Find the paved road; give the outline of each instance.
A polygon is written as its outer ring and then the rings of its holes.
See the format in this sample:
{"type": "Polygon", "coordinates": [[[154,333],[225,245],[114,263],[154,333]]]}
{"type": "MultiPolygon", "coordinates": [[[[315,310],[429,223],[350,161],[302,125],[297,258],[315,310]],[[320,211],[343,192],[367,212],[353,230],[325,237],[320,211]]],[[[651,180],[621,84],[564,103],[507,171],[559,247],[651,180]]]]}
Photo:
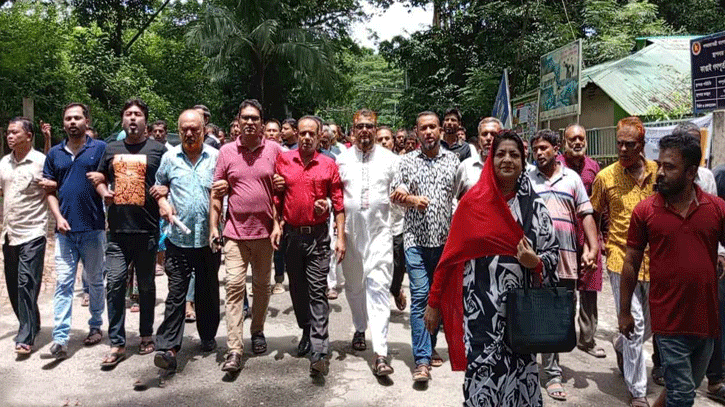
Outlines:
{"type": "MultiPolygon", "coordinates": [[[[5,293],[0,298],[0,406],[208,406],[215,405],[250,406],[460,406],[462,401],[461,388],[462,372],[452,372],[448,363],[432,371],[433,379],[426,388],[416,387],[411,380],[412,364],[408,309],[404,312],[393,311],[389,339],[395,372],[388,381],[378,381],[371,373],[372,351],[354,352],[350,345],[353,329],[344,294],[331,303],[331,337],[333,350],[330,374],[324,381],[314,381],[308,375],[309,361],[295,357],[296,344],[301,334],[296,325],[288,293],[272,296],[266,327],[269,351],[260,357],[245,353],[243,370],[237,377],[231,377],[220,371],[225,349],[226,329],[223,321],[217,337],[220,347],[215,353],[201,355],[195,326],[187,323],[178,374],[162,388],[153,386],[144,391],[135,391],[132,384],[141,376],[154,376],[153,356],[133,354],[113,371],[100,371],[99,364],[108,347],[106,342],[87,349],[80,344],[87,332],[88,310],[80,306],[80,298],[75,299],[69,359],[59,363],[48,358],[52,326],[52,278],[47,278],[41,297],[42,330],[36,343],[37,351],[26,360],[16,362],[12,341],[17,325],[5,293]]],[[[565,387],[570,395],[568,402],[558,402],[544,396],[545,406],[625,406],[627,400],[626,389],[617,370],[610,339],[615,329],[615,319],[609,286],[606,282],[600,303],[601,328],[597,336],[609,355],[604,359],[595,359],[577,350],[561,356],[565,387]]],[[[138,314],[129,314],[127,319],[128,353],[138,351],[138,314]]],[[[156,326],[161,322],[167,283],[166,276],[156,278],[157,287],[156,326]]],[[[703,396],[704,384],[695,406],[717,406],[703,396]]],[[[650,382],[650,402],[661,389],[650,382]]],[[[438,350],[446,357],[445,341],[441,333],[438,350]]],[[[250,349],[247,324],[245,347],[250,349]]]]}

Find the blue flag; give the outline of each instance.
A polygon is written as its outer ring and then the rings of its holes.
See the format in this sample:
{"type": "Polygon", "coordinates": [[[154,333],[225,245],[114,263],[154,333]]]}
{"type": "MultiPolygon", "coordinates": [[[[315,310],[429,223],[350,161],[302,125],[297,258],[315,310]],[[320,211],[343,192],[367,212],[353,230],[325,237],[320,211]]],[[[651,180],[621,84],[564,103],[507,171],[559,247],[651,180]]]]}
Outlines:
{"type": "Polygon", "coordinates": [[[498,118],[503,124],[505,128],[510,129],[512,125],[511,107],[509,91],[507,69],[504,69],[504,71],[493,107],[492,116],[498,118]]]}

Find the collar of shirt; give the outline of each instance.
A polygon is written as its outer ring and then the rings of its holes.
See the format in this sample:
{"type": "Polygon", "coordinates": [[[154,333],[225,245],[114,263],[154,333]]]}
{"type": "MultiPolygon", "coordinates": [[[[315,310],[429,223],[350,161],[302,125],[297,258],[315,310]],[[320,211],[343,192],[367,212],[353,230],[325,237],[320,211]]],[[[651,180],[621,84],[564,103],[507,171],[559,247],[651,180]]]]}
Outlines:
{"type": "Polygon", "coordinates": [[[539,169],[537,165],[535,172],[536,176],[547,182],[552,185],[556,183],[563,178],[566,174],[565,167],[560,163],[556,160],[555,164],[558,167],[555,171],[551,178],[550,178],[539,169]]]}
{"type": "Polygon", "coordinates": [[[463,143],[463,142],[457,139],[454,143],[449,145],[445,139],[441,139],[440,142],[440,144],[446,148],[450,149],[452,148],[461,146],[463,143]]]}
{"type": "Polygon", "coordinates": [[[298,148],[295,150],[291,150],[295,152],[294,153],[292,157],[292,161],[294,161],[305,167],[309,166],[314,163],[318,163],[317,159],[320,154],[322,154],[317,151],[315,151],[311,159],[307,165],[305,165],[303,160],[302,159],[298,148]]]}
{"type": "Polygon", "coordinates": [[[183,149],[183,143],[176,146],[172,148],[177,149],[176,156],[182,158],[186,162],[192,167],[195,167],[205,159],[209,157],[209,150],[214,148],[207,144],[202,144],[202,151],[199,158],[196,163],[192,164],[188,156],[183,149]]]}
{"type": "Polygon", "coordinates": [[[16,158],[14,151],[11,150],[10,156],[10,160],[16,165],[18,165],[26,162],[33,162],[34,155],[35,154],[33,153],[38,151],[31,147],[31,148],[28,152],[24,157],[24,158],[19,161],[16,158]]]}
{"type": "MultiPolygon", "coordinates": [[[[430,157],[423,152],[422,149],[418,149],[417,152],[417,156],[426,160],[436,160],[442,157],[444,153],[442,148],[439,146],[437,154],[433,157],[430,157]]],[[[443,142],[443,140],[440,141],[443,142]]]]}
{"type": "MultiPolygon", "coordinates": [[[[689,207],[687,212],[687,216],[689,216],[693,213],[702,205],[711,203],[706,199],[704,199],[703,192],[701,188],[695,184],[693,186],[695,190],[695,196],[689,207]]],[[[665,200],[662,194],[658,192],[656,193],[652,203],[653,207],[661,207],[666,209],[670,211],[679,216],[682,215],[672,205],[665,200]]]]}
{"type": "Polygon", "coordinates": [[[68,139],[67,137],[62,140],[61,143],[61,150],[66,152],[70,154],[70,155],[74,157],[78,156],[78,155],[92,144],[93,140],[93,139],[87,136],[86,137],[86,141],[78,151],[76,154],[72,154],[74,153],[67,147],[68,139]]]}
{"type": "Polygon", "coordinates": [[[653,176],[657,168],[655,163],[654,169],[649,165],[649,161],[644,158],[645,157],[640,157],[644,168],[644,172],[641,183],[635,179],[630,173],[627,168],[623,167],[619,161],[615,162],[616,167],[624,176],[629,177],[636,186],[643,189],[648,182],[653,176]]]}
{"type": "Polygon", "coordinates": [[[356,145],[353,146],[353,147],[357,157],[361,160],[369,160],[372,156],[374,152],[377,147],[376,145],[373,145],[372,149],[366,152],[365,152],[356,145]]]}
{"type": "Polygon", "coordinates": [[[260,142],[255,148],[251,149],[250,149],[242,144],[241,140],[242,136],[240,136],[236,139],[236,143],[238,150],[245,149],[250,151],[253,152],[260,148],[263,148],[266,144],[266,138],[262,137],[260,142]]]}

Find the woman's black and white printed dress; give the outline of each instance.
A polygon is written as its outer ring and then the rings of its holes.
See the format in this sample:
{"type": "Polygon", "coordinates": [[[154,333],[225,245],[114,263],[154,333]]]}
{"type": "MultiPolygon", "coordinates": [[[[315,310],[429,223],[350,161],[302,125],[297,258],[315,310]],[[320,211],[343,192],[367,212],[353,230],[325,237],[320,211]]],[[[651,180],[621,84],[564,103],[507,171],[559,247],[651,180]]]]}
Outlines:
{"type": "MultiPolygon", "coordinates": [[[[538,368],[534,355],[513,354],[504,341],[505,323],[505,294],[510,289],[523,286],[523,269],[514,256],[491,256],[472,260],[466,264],[463,281],[464,335],[467,358],[467,366],[463,388],[466,406],[524,407],[542,405],[538,368]]],[[[549,213],[544,203],[533,190],[528,178],[522,173],[517,194],[508,201],[508,206],[517,222],[521,225],[534,250],[543,262],[544,285],[551,285],[556,282],[556,270],[558,262],[558,245],[549,213]]]]}

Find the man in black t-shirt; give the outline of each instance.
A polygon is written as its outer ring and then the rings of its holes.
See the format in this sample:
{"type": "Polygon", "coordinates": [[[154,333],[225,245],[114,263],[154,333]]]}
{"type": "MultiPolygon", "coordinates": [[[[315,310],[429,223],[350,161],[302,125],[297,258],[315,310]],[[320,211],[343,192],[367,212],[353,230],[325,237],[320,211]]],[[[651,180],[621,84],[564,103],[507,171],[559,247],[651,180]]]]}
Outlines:
{"type": "Polygon", "coordinates": [[[111,353],[105,357],[101,365],[107,368],[116,366],[125,356],[125,295],[128,265],[133,261],[138,282],[140,311],[140,355],[154,352],[153,325],[155,298],[154,265],[158,242],[159,226],[159,209],[156,201],[151,195],[151,188],[155,183],[155,176],[166,147],[162,144],[146,136],[146,125],[148,117],[148,109],[145,103],[138,99],[130,99],[122,109],[122,126],[127,135],[126,139],[109,143],[96,173],[88,174],[97,184],[96,188],[108,206],[108,222],[110,233],[105,254],[104,274],[107,278],[106,284],[109,326],[108,331],[111,344],[111,353]],[[111,191],[108,184],[114,185],[111,191]]]}

